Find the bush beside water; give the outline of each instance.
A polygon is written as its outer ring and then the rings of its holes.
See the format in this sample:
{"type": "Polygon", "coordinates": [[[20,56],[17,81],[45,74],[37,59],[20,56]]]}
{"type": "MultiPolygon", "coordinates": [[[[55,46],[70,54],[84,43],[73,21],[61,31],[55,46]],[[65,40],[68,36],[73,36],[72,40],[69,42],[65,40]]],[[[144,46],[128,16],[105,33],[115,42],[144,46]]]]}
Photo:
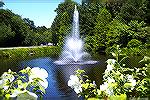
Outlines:
{"type": "Polygon", "coordinates": [[[57,57],[60,53],[60,48],[55,46],[48,46],[44,47],[30,48],[22,48],[8,49],[0,50],[0,59],[7,58],[25,58],[30,56],[37,57],[45,57],[43,56],[57,57]]]}
{"type": "Polygon", "coordinates": [[[105,72],[103,74],[103,84],[102,84],[99,86],[98,87],[94,80],[93,83],[90,79],[89,81],[88,75],[86,75],[84,70],[80,70],[80,69],[77,70],[75,75],[71,75],[69,80],[68,82],[68,86],[69,86],[77,93],[79,97],[82,97],[86,99],[84,100],[142,100],[148,100],[150,97],[150,76],[149,72],[150,64],[150,57],[146,56],[141,60],[138,63],[138,64],[143,63],[144,65],[139,68],[136,66],[131,66],[133,65],[128,66],[123,62],[128,56],[124,54],[122,54],[122,52],[118,44],[117,46],[112,53],[111,51],[110,53],[112,54],[113,58],[114,59],[108,59],[106,62],[107,64],[105,72]]]}

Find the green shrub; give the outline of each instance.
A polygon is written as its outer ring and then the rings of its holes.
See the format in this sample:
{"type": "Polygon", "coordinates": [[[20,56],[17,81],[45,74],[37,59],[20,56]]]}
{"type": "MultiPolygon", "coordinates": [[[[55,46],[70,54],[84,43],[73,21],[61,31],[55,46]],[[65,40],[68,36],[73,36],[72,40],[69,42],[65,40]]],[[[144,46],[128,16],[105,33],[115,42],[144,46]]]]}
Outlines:
{"type": "Polygon", "coordinates": [[[128,42],[127,47],[129,48],[133,48],[140,47],[142,44],[142,42],[136,39],[132,39],[132,40],[128,42]]]}
{"type": "Polygon", "coordinates": [[[60,48],[55,46],[47,46],[45,47],[30,48],[21,48],[9,49],[1,50],[0,53],[0,58],[17,58],[15,57],[21,58],[25,58],[31,56],[41,57],[45,56],[56,57],[58,56],[60,52],[60,48]]]}

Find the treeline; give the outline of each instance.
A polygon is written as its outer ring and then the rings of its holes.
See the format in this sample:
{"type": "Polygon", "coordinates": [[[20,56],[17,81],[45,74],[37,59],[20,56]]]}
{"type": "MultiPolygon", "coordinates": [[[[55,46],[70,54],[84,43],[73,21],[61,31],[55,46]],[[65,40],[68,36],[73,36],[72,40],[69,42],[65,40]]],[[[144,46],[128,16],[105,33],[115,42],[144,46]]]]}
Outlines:
{"type": "Polygon", "coordinates": [[[62,45],[62,42],[65,36],[70,32],[71,28],[73,11],[74,9],[74,5],[77,5],[80,15],[80,31],[81,37],[85,42],[85,48],[89,51],[94,52],[92,53],[103,51],[110,47],[117,45],[119,45],[123,48],[127,47],[128,48],[149,48],[150,46],[150,1],[148,0],[84,0],[81,5],[76,3],[71,0],[65,0],[65,2],[61,3],[55,11],[57,12],[57,15],[51,27],[52,32],[53,36],[58,37],[54,39],[56,40],[55,41],[58,45],[62,45]]]}
{"type": "Polygon", "coordinates": [[[18,46],[35,45],[39,45],[44,42],[48,43],[49,42],[54,44],[52,45],[62,46],[65,37],[70,33],[72,26],[72,19],[75,5],[77,5],[78,10],[80,15],[80,33],[81,37],[85,42],[85,49],[93,53],[103,51],[107,49],[116,45],[120,45],[123,48],[137,48],[141,49],[150,47],[150,0],[83,0],[82,4],[79,4],[71,0],[63,0],[65,1],[59,4],[55,11],[57,14],[51,26],[48,30],[46,27],[35,27],[34,22],[27,18],[23,19],[20,16],[13,13],[9,10],[0,9],[0,46],[18,46]]]}
{"type": "Polygon", "coordinates": [[[25,46],[38,45],[46,43],[52,42],[52,35],[50,31],[50,29],[48,29],[44,26],[38,27],[35,26],[33,21],[28,18],[23,18],[20,16],[7,9],[8,10],[2,9],[0,9],[0,47],[6,47],[21,46],[25,46]]]}

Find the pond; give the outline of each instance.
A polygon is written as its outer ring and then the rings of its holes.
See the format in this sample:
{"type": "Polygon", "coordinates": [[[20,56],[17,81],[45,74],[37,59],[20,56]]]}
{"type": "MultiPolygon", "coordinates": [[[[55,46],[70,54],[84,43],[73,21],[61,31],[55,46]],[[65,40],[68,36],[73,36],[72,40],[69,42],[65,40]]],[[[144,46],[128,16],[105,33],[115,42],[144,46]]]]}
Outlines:
{"type": "Polygon", "coordinates": [[[38,67],[43,68],[47,70],[49,75],[48,74],[48,79],[47,77],[49,84],[47,90],[46,88],[46,93],[44,96],[44,100],[51,100],[49,99],[56,100],[74,100],[78,99],[76,93],[71,88],[67,86],[67,83],[69,79],[70,75],[76,74],[75,73],[75,72],[78,68],[83,69],[85,70],[87,75],[88,75],[90,80],[95,81],[98,87],[101,83],[102,81],[102,76],[105,69],[106,64],[105,66],[106,57],[105,56],[101,56],[101,60],[96,64],[86,65],[69,65],[71,64],[65,65],[57,65],[53,62],[56,61],[56,58],[44,57],[36,58],[32,58],[24,60],[18,59],[6,59],[8,60],[1,59],[0,64],[0,75],[4,72],[10,69],[13,71],[18,71],[28,66],[32,68],[33,67],[38,67]]]}

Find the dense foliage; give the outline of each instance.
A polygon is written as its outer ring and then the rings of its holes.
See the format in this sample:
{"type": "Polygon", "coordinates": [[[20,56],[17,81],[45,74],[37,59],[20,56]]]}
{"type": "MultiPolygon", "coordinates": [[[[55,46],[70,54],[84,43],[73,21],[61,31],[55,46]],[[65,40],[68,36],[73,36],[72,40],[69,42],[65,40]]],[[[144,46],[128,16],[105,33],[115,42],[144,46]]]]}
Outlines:
{"type": "Polygon", "coordinates": [[[38,45],[46,43],[52,43],[52,35],[50,29],[48,29],[44,26],[38,27],[35,26],[33,21],[28,18],[24,18],[24,19],[20,16],[7,9],[8,10],[0,9],[0,47],[4,47],[21,46],[25,46],[38,45]]]}
{"type": "Polygon", "coordinates": [[[102,99],[109,100],[125,100],[139,99],[141,98],[146,99],[150,98],[150,76],[149,72],[150,64],[150,58],[146,56],[137,64],[143,63],[146,64],[139,68],[135,67],[134,68],[128,67],[123,62],[127,57],[125,54],[124,57],[121,57],[122,53],[118,45],[115,52],[111,52],[114,57],[114,59],[109,59],[105,62],[107,62],[107,67],[104,73],[103,74],[103,81],[104,83],[100,85],[100,87],[95,84],[95,81],[91,82],[88,77],[89,76],[85,75],[85,71],[83,70],[78,69],[75,75],[71,75],[70,78],[70,80],[68,82],[68,86],[69,86],[80,96],[87,100],[98,100],[102,99]]]}
{"type": "Polygon", "coordinates": [[[38,46],[40,47],[25,48],[20,48],[22,47],[18,48],[10,49],[6,49],[0,50],[0,59],[11,58],[11,59],[18,58],[26,59],[28,57],[43,57],[47,56],[54,57],[58,57],[60,54],[60,48],[55,46],[46,46],[42,47],[38,46]]]}
{"type": "Polygon", "coordinates": [[[42,99],[43,94],[44,96],[45,90],[48,86],[48,82],[46,78],[48,77],[48,74],[46,70],[38,67],[35,67],[31,69],[32,68],[28,67],[26,68],[21,70],[17,73],[18,72],[14,72],[9,69],[8,72],[5,72],[1,75],[0,80],[0,99],[3,100],[33,100],[37,100],[38,96],[42,99]]]}
{"type": "Polygon", "coordinates": [[[62,46],[64,39],[71,31],[73,12],[76,4],[80,15],[80,31],[81,37],[85,42],[85,49],[90,52],[93,53],[104,51],[115,45],[121,45],[122,48],[128,48],[140,49],[146,49],[150,47],[150,24],[149,20],[150,16],[150,4],[149,0],[92,0],[83,0],[81,5],[77,3],[72,0],[66,0],[59,4],[55,11],[57,14],[50,28],[46,28],[45,26],[37,27],[35,26],[33,21],[28,18],[22,18],[18,15],[9,10],[0,9],[0,46],[2,47],[17,46],[21,46],[36,45],[52,43],[57,46],[62,46]]]}
{"type": "MultiPolygon", "coordinates": [[[[140,45],[146,48],[149,48],[150,38],[150,24],[148,20],[150,16],[149,15],[150,10],[149,6],[150,2],[147,0],[139,0],[137,3],[136,0],[83,0],[85,1],[81,5],[77,4],[80,16],[80,30],[81,38],[83,38],[85,42],[85,48],[90,52],[94,53],[104,51],[109,48],[116,44],[121,45],[122,48],[126,48],[126,47],[130,48],[132,44],[134,44],[137,40],[139,44],[137,47],[140,45]]],[[[56,44],[60,45],[63,41],[64,37],[68,34],[68,29],[70,33],[71,25],[71,18],[74,6],[76,3],[70,0],[67,0],[63,3],[59,4],[58,8],[56,9],[57,15],[52,25],[52,31],[53,37],[57,37],[57,40],[55,40],[56,44]],[[63,21],[62,19],[63,16],[63,21]],[[63,24],[65,23],[66,25],[63,24]]]]}

